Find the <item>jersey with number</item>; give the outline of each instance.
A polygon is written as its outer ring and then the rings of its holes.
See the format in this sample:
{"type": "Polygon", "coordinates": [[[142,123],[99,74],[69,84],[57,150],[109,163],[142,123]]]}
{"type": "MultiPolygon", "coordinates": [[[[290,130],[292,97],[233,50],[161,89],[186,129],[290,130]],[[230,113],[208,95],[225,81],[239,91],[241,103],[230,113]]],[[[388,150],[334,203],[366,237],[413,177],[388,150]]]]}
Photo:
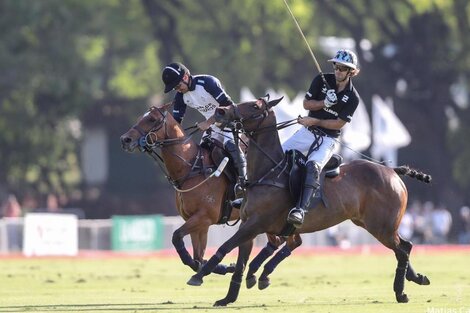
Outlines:
{"type": "Polygon", "coordinates": [[[193,75],[190,80],[189,91],[183,94],[184,93],[177,92],[175,96],[175,101],[173,109],[173,116],[180,124],[186,112],[187,105],[197,110],[207,119],[214,115],[216,109],[220,106],[226,106],[232,104],[232,101],[221,85],[219,80],[215,77],[210,75],[193,75]]]}
{"type": "MultiPolygon", "coordinates": [[[[351,80],[349,80],[348,84],[341,92],[337,92],[335,74],[328,73],[330,74],[324,74],[325,79],[330,87],[330,88],[334,88],[338,99],[337,103],[329,108],[326,107],[320,110],[314,111],[313,110],[309,111],[309,116],[322,120],[335,119],[339,118],[349,123],[359,103],[360,96],[354,87],[351,80]]],[[[308,91],[307,92],[305,98],[308,100],[325,100],[327,90],[329,89],[323,81],[320,75],[317,75],[313,80],[308,91]]],[[[329,136],[336,138],[340,136],[340,130],[327,129],[322,127],[316,127],[329,136]]]]}

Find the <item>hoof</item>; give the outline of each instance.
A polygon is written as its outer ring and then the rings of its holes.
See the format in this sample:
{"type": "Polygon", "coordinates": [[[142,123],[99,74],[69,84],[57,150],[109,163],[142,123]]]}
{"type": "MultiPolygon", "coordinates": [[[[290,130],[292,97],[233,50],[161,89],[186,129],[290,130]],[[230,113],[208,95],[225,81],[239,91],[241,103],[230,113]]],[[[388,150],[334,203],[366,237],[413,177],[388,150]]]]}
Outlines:
{"type": "Polygon", "coordinates": [[[227,266],[227,273],[234,273],[235,271],[235,263],[231,263],[231,264],[227,266]]]}
{"type": "Polygon", "coordinates": [[[269,288],[270,282],[269,278],[263,279],[263,281],[260,277],[260,280],[258,282],[258,286],[259,290],[263,290],[267,288],[268,286],[269,288]]]}
{"type": "Polygon", "coordinates": [[[225,298],[220,300],[219,300],[215,302],[213,306],[215,307],[222,306],[227,306],[228,303],[232,303],[225,298]]]}
{"type": "Polygon", "coordinates": [[[430,285],[430,281],[426,276],[422,275],[422,276],[421,284],[419,285],[430,285]]]}
{"type": "Polygon", "coordinates": [[[251,289],[255,284],[256,286],[257,279],[255,275],[251,275],[251,276],[246,278],[246,285],[248,289],[251,289]]]}
{"type": "Polygon", "coordinates": [[[406,294],[402,293],[403,294],[396,294],[396,299],[398,303],[408,303],[409,301],[409,300],[406,294]]]}
{"type": "Polygon", "coordinates": [[[193,286],[198,286],[202,285],[203,281],[203,280],[198,274],[194,274],[187,283],[187,284],[193,286]]]}

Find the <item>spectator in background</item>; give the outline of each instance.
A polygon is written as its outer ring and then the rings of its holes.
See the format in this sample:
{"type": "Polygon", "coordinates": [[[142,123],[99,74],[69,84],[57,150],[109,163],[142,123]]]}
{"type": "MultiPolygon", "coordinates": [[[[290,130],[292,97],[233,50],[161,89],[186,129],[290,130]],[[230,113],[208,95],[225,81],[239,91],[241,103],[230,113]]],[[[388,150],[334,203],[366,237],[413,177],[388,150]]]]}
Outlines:
{"type": "Polygon", "coordinates": [[[15,195],[10,194],[5,202],[2,206],[2,216],[5,217],[20,217],[22,212],[21,207],[15,195]]]}
{"type": "Polygon", "coordinates": [[[413,233],[411,239],[412,242],[416,244],[420,244],[424,243],[424,237],[426,226],[426,218],[422,215],[423,207],[422,203],[418,200],[414,200],[409,207],[407,211],[411,216],[413,221],[413,233]]]}
{"type": "Polygon", "coordinates": [[[430,201],[426,201],[422,206],[421,211],[419,215],[420,224],[420,228],[422,232],[423,236],[423,242],[421,243],[428,244],[432,244],[433,242],[433,232],[432,213],[435,209],[435,207],[434,203],[430,201]]]}
{"type": "Polygon", "coordinates": [[[21,217],[22,213],[21,207],[15,195],[10,194],[4,203],[1,208],[0,212],[3,216],[3,218],[12,218],[5,223],[6,229],[6,239],[8,251],[19,251],[21,247],[22,235],[22,227],[19,227],[16,218],[21,217]]]}
{"type": "Polygon", "coordinates": [[[467,206],[463,206],[460,210],[459,214],[461,223],[461,227],[460,231],[458,235],[458,243],[461,244],[470,244],[470,208],[467,206]]]}
{"type": "Polygon", "coordinates": [[[431,214],[431,218],[432,234],[430,239],[430,243],[435,244],[447,244],[447,237],[451,227],[452,223],[452,218],[450,213],[444,206],[440,205],[433,210],[431,214]]]}
{"type": "Polygon", "coordinates": [[[414,231],[414,224],[413,217],[411,213],[407,211],[403,216],[398,230],[399,234],[405,239],[408,240],[412,240],[414,231]]]}
{"type": "Polygon", "coordinates": [[[24,214],[31,212],[37,209],[38,207],[38,201],[37,199],[34,195],[30,193],[26,193],[22,198],[22,201],[21,206],[23,210],[24,214]]]}
{"type": "Polygon", "coordinates": [[[45,199],[45,206],[40,208],[35,209],[34,212],[52,213],[57,214],[73,214],[77,216],[80,220],[85,218],[85,214],[83,210],[79,208],[65,208],[67,198],[64,196],[58,196],[53,193],[49,193],[45,199]]]}
{"type": "Polygon", "coordinates": [[[46,204],[47,213],[48,212],[55,213],[59,211],[60,211],[59,202],[57,196],[54,194],[51,193],[47,195],[46,204]]]}

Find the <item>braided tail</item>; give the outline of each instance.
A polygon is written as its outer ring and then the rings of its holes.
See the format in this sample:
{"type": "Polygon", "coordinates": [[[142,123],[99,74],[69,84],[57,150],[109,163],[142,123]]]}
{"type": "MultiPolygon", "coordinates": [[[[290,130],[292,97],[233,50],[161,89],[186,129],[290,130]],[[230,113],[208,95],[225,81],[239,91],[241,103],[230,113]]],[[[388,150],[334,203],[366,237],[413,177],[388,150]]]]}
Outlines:
{"type": "Polygon", "coordinates": [[[423,173],[423,172],[413,169],[408,166],[400,166],[392,169],[399,175],[410,176],[408,177],[414,178],[425,183],[429,183],[433,180],[432,179],[431,175],[423,173]]]}

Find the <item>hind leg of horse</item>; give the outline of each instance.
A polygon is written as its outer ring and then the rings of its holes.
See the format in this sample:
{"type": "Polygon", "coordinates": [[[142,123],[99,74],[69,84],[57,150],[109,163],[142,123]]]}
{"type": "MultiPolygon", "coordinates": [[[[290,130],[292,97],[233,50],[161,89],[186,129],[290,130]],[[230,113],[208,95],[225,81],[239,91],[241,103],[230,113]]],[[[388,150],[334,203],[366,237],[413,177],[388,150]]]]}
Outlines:
{"type": "Polygon", "coordinates": [[[429,279],[425,276],[415,273],[409,262],[409,255],[411,251],[412,246],[411,242],[405,240],[397,235],[399,244],[393,249],[395,253],[398,263],[395,275],[394,284],[394,289],[396,297],[397,302],[402,303],[407,303],[409,300],[407,296],[404,292],[404,288],[405,278],[410,281],[414,282],[421,285],[429,285],[430,283],[429,279]]]}
{"type": "Polygon", "coordinates": [[[254,275],[259,268],[264,262],[268,258],[273,254],[275,250],[277,250],[279,246],[285,242],[284,237],[279,237],[271,234],[267,234],[268,241],[266,245],[250,263],[249,268],[246,279],[246,284],[248,289],[252,288],[256,284],[257,280],[256,276],[254,275]]]}
{"type": "Polygon", "coordinates": [[[229,239],[225,243],[221,245],[217,251],[203,266],[198,272],[197,274],[193,275],[187,283],[188,285],[199,286],[203,283],[203,277],[209,275],[228,253],[241,244],[249,240],[253,240],[259,233],[259,230],[255,226],[257,222],[254,217],[246,222],[242,223],[238,231],[229,239]]]}
{"type": "Polygon", "coordinates": [[[366,229],[386,247],[394,251],[398,263],[396,268],[393,286],[397,302],[402,303],[406,303],[409,301],[408,297],[404,292],[405,277],[406,275],[409,263],[409,251],[411,251],[411,245],[407,245],[399,236],[396,229],[390,229],[386,232],[383,228],[379,229],[375,223],[369,223],[375,227],[367,227],[368,224],[360,221],[352,221],[357,225],[363,226],[366,229]]]}
{"type": "Polygon", "coordinates": [[[396,258],[398,262],[396,270],[395,275],[393,286],[397,302],[402,303],[406,303],[409,301],[408,297],[404,292],[405,278],[408,266],[409,260],[409,256],[407,252],[399,243],[397,246],[393,248],[396,258]]]}
{"type": "Polygon", "coordinates": [[[400,303],[406,303],[409,301],[408,296],[404,292],[405,278],[409,262],[409,255],[406,247],[401,244],[401,240],[397,233],[396,229],[389,234],[381,233],[376,229],[372,230],[368,229],[370,233],[374,235],[379,241],[387,247],[393,250],[398,263],[395,273],[393,288],[396,297],[396,301],[400,303]],[[382,234],[378,236],[377,234],[382,234]]]}
{"type": "MultiPolygon", "coordinates": [[[[415,272],[411,265],[411,261],[408,261],[408,265],[405,277],[408,281],[411,281],[419,285],[428,285],[430,284],[430,280],[424,275],[415,272]]],[[[399,236],[400,242],[399,246],[406,251],[409,258],[412,248],[412,243],[400,237],[399,236]]]]}
{"type": "Polygon", "coordinates": [[[214,306],[225,306],[230,303],[232,303],[236,301],[238,297],[240,289],[244,271],[250,255],[253,245],[253,240],[249,240],[239,246],[239,251],[235,271],[232,276],[228,292],[225,298],[219,300],[214,303],[214,306]]]}
{"type": "Polygon", "coordinates": [[[299,234],[294,234],[296,235],[290,236],[287,240],[286,245],[279,251],[276,254],[269,262],[267,262],[261,275],[258,282],[258,288],[261,290],[265,289],[270,286],[270,281],[269,277],[268,277],[281,262],[290,255],[293,250],[294,250],[302,244],[302,240],[299,234]]]}

